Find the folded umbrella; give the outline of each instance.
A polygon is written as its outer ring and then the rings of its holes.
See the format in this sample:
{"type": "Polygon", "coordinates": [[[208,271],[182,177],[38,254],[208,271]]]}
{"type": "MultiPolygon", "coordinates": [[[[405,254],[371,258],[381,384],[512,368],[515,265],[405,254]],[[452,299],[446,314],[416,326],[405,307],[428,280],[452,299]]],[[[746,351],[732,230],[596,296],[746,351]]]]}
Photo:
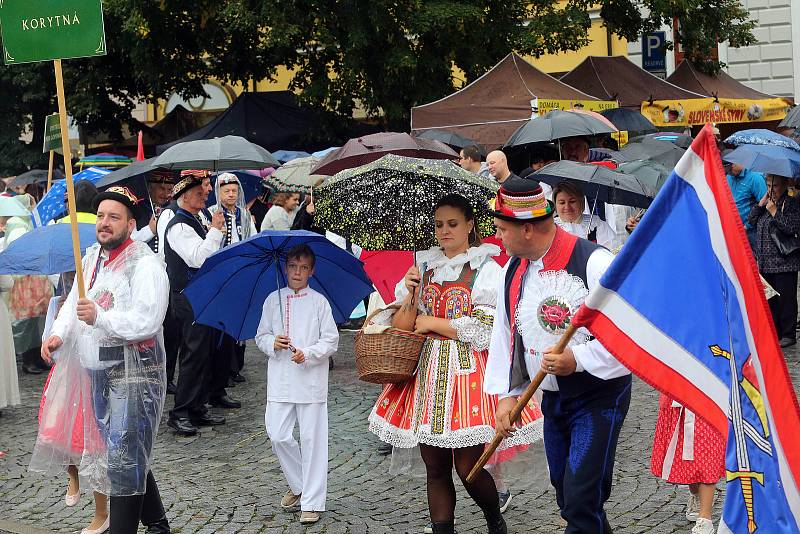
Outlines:
{"type": "Polygon", "coordinates": [[[724,161],[737,164],[749,170],[766,174],[772,174],[792,178],[800,175],[800,152],[781,146],[771,145],[742,145],[721,157],[724,161]]]}
{"type": "Polygon", "coordinates": [[[656,191],[645,185],[634,176],[615,171],[601,165],[586,164],[565,160],[546,165],[531,175],[532,179],[538,180],[554,186],[563,181],[572,181],[578,183],[591,203],[599,202],[644,208],[649,207],[656,191]]]}
{"type": "Polygon", "coordinates": [[[766,129],[748,129],[737,132],[725,139],[725,143],[733,146],[750,145],[770,145],[782,147],[800,152],[800,144],[788,137],[766,129]]]}
{"type": "Polygon", "coordinates": [[[618,130],[632,132],[656,132],[657,129],[653,123],[637,111],[627,108],[613,108],[600,111],[600,114],[610,120],[618,130]]]}
{"type": "Polygon", "coordinates": [[[540,142],[546,142],[569,137],[588,136],[616,132],[616,128],[586,113],[571,111],[553,110],[542,116],[531,119],[515,131],[503,147],[508,148],[540,142]]]}
{"type": "Polygon", "coordinates": [[[299,244],[309,245],[316,256],[316,264],[309,285],[324,296],[330,303],[335,321],[341,323],[346,321],[359,302],[371,293],[373,289],[360,260],[319,234],[306,231],[267,231],[223,249],[208,258],[183,292],[191,304],[197,322],[222,330],[240,341],[255,337],[265,301],[269,294],[286,285],[285,262],[288,250],[299,244]]]}
{"type": "Polygon", "coordinates": [[[341,148],[329,153],[319,161],[316,167],[311,170],[312,174],[333,175],[338,172],[370,163],[388,154],[431,159],[456,159],[459,155],[445,144],[435,140],[415,138],[406,133],[382,132],[348,140],[341,148]]]}
{"type": "MultiPolygon", "coordinates": [[[[56,274],[75,270],[75,265],[72,244],[71,224],[53,224],[31,230],[10,243],[7,248],[0,253],[0,274],[31,275],[43,275],[56,274]]],[[[96,242],[96,232],[95,225],[79,223],[78,230],[81,252],[96,242]]]]}
{"type": "Polygon", "coordinates": [[[217,138],[196,140],[180,143],[170,147],[155,159],[154,166],[171,170],[192,169],[202,169],[214,171],[223,171],[247,169],[261,169],[267,167],[279,167],[280,163],[265,149],[239,136],[226,136],[217,138]]]}

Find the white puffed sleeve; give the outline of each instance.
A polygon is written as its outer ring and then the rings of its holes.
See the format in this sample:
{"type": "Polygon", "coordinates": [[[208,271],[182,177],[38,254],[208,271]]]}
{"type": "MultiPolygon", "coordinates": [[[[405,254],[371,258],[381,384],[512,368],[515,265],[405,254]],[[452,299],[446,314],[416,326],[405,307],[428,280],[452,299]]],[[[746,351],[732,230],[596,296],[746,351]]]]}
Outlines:
{"type": "Polygon", "coordinates": [[[470,343],[475,351],[487,350],[490,344],[492,329],[496,307],[497,291],[497,284],[502,272],[501,268],[492,258],[487,258],[477,274],[471,293],[472,311],[470,315],[451,320],[450,324],[456,331],[458,340],[470,343]]]}

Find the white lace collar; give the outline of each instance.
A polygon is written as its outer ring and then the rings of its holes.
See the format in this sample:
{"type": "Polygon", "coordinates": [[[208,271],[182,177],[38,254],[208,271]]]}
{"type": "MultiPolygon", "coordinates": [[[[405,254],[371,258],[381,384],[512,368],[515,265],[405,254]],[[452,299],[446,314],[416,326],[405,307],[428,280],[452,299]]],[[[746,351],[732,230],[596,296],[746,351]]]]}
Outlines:
{"type": "Polygon", "coordinates": [[[484,262],[488,258],[499,255],[501,251],[497,245],[486,243],[476,247],[470,247],[467,251],[452,258],[448,258],[439,247],[434,247],[428,250],[417,253],[417,264],[426,269],[434,271],[431,280],[436,283],[456,280],[461,273],[464,264],[469,263],[471,269],[478,269],[484,262]]]}

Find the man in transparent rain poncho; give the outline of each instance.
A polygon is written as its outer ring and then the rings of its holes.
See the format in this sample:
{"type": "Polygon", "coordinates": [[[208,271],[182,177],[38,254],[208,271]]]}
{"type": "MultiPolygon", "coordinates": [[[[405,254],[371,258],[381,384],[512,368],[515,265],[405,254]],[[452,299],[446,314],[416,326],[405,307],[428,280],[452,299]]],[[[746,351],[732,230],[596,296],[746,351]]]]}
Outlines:
{"type": "MultiPolygon", "coordinates": [[[[51,352],[60,364],[65,360],[80,360],[79,372],[85,379],[68,381],[84,391],[55,396],[47,393],[42,419],[75,420],[68,417],[48,418],[47,411],[83,410],[84,444],[78,467],[81,478],[95,490],[110,496],[110,531],[116,534],[135,534],[141,520],[150,534],[170,532],[169,527],[155,480],[151,472],[153,447],[164,404],[166,380],[162,327],[168,300],[169,284],[163,261],[143,243],[131,240],[138,200],[128,188],[115,186],[96,196],[98,243],[88,248],[83,259],[83,271],[87,298],[79,298],[75,284],[53,325],[41,353],[48,358],[51,352]],[[70,408],[64,399],[84,399],[83,406],[70,408]]],[[[41,426],[30,465],[33,471],[55,472],[65,460],[58,450],[57,428],[41,426]]],[[[74,436],[72,429],[62,430],[63,434],[74,436]]]]}

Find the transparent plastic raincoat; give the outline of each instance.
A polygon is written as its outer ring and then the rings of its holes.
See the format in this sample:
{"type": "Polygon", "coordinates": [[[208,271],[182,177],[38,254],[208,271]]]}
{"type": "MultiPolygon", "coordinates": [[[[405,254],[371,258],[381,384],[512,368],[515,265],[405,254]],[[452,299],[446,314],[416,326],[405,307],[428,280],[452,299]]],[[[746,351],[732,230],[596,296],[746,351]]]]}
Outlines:
{"type": "Polygon", "coordinates": [[[169,286],[164,264],[144,243],[129,240],[106,258],[96,244],[87,250],[83,262],[84,277],[87,285],[87,297],[95,302],[98,316],[93,326],[78,320],[76,314],[77,288],[73,287],[50,332],[63,340],[63,345],[55,352],[56,368],[47,385],[40,415],[41,423],[30,466],[31,471],[50,473],[62,472],[68,464],[77,465],[80,477],[91,485],[92,489],[111,496],[124,496],[144,493],[147,475],[151,465],[154,441],[162,414],[166,387],[165,357],[162,332],[162,325],[167,306],[169,286]]]}

